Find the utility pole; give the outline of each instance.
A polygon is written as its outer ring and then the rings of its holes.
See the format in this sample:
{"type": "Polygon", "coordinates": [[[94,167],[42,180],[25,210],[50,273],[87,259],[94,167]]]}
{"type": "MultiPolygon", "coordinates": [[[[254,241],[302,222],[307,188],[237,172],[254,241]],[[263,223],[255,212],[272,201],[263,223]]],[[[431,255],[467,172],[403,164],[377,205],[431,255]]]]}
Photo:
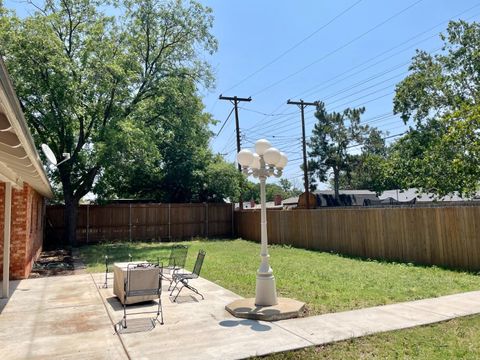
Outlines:
{"type": "Polygon", "coordinates": [[[309,201],[309,197],[310,193],[309,191],[308,170],[307,166],[306,143],[305,129],[304,108],[307,106],[317,106],[318,102],[304,102],[303,100],[297,101],[292,101],[289,99],[286,104],[296,105],[300,108],[301,112],[302,132],[302,138],[303,156],[304,184],[306,199],[306,208],[308,209],[310,208],[309,201]]]}
{"type": "MultiPolygon", "coordinates": [[[[246,98],[242,98],[235,96],[231,97],[223,96],[224,95],[220,94],[219,99],[222,100],[227,100],[231,102],[234,106],[235,114],[236,134],[237,146],[237,153],[240,152],[241,148],[240,135],[239,120],[238,111],[238,103],[241,102],[249,102],[252,100],[251,97],[246,98]]],[[[242,211],[243,209],[243,201],[241,193],[240,195],[239,202],[239,206],[242,211]]],[[[238,168],[241,173],[242,170],[240,164],[238,164],[238,168]]]]}

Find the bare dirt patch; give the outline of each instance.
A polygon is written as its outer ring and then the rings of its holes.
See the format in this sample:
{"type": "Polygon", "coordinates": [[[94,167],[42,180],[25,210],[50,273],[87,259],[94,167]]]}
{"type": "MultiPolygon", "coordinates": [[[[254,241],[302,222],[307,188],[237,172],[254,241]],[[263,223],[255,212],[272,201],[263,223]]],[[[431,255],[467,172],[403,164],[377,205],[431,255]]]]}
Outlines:
{"type": "Polygon", "coordinates": [[[35,278],[53,276],[66,275],[70,275],[74,274],[73,258],[70,251],[65,249],[55,249],[57,250],[43,251],[40,256],[34,264],[32,271],[29,278],[35,278]]]}

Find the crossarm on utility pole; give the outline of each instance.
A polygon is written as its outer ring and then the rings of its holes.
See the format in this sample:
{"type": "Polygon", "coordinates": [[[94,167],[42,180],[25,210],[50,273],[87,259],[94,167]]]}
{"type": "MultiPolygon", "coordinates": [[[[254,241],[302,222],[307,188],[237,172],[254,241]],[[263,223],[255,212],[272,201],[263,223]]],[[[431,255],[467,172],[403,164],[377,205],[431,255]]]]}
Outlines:
{"type": "Polygon", "coordinates": [[[302,100],[298,101],[292,101],[289,99],[286,104],[294,105],[298,105],[301,111],[302,136],[302,144],[304,176],[304,184],[306,200],[306,208],[308,209],[310,208],[309,201],[309,197],[310,193],[309,191],[308,168],[306,150],[306,138],[305,129],[304,108],[307,106],[317,106],[319,102],[306,102],[302,100]]]}
{"type": "MultiPolygon", "coordinates": [[[[221,95],[220,93],[219,99],[222,100],[226,100],[231,101],[234,106],[235,113],[236,135],[237,149],[237,153],[240,152],[241,148],[240,131],[239,125],[238,104],[240,102],[249,102],[252,100],[251,97],[247,98],[243,98],[235,96],[231,97],[221,95]]],[[[243,202],[242,195],[240,195],[239,202],[239,206],[242,211],[243,209],[243,202]]],[[[238,168],[241,173],[242,170],[240,164],[238,164],[238,168]]]]}

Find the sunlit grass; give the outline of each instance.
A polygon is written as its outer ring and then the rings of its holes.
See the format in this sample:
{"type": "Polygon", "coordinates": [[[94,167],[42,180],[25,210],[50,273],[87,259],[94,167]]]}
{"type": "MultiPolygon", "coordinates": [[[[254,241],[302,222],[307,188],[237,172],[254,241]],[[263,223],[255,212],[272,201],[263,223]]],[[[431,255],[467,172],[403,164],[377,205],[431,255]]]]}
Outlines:
{"type": "MultiPolygon", "coordinates": [[[[344,257],[334,254],[280,246],[269,246],[271,264],[276,278],[278,295],[297,299],[306,302],[309,315],[346,310],[438,296],[467,291],[479,289],[479,277],[472,273],[449,270],[436,267],[426,267],[410,264],[373,261],[344,257]]],[[[259,244],[243,240],[195,240],[181,243],[190,246],[186,267],[191,270],[199,249],[204,249],[207,254],[202,272],[202,276],[244,297],[254,297],[256,271],[259,264],[259,244]]],[[[80,248],[82,258],[91,272],[100,272],[104,270],[104,255],[108,254],[115,261],[127,261],[129,252],[135,260],[153,259],[168,255],[170,246],[176,243],[126,243],[90,245],[80,248]]]]}
{"type": "Polygon", "coordinates": [[[277,360],[299,360],[334,359],[350,360],[363,359],[411,359],[434,360],[469,359],[473,360],[480,359],[480,316],[464,317],[437,324],[378,334],[317,347],[312,347],[300,350],[270,355],[260,359],[277,360]]]}

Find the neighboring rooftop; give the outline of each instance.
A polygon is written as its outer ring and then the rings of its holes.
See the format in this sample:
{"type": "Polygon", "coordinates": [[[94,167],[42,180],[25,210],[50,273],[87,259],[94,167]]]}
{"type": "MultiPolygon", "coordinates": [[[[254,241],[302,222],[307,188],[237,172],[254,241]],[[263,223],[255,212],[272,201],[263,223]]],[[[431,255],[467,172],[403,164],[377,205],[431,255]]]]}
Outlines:
{"type": "Polygon", "coordinates": [[[412,201],[410,200],[416,199],[417,202],[430,202],[434,201],[451,202],[468,201],[475,200],[479,200],[480,193],[473,197],[462,197],[457,194],[451,194],[444,197],[439,197],[434,194],[430,193],[423,193],[414,187],[410,189],[402,190],[388,190],[379,195],[379,199],[391,198],[401,202],[412,201]]]}

